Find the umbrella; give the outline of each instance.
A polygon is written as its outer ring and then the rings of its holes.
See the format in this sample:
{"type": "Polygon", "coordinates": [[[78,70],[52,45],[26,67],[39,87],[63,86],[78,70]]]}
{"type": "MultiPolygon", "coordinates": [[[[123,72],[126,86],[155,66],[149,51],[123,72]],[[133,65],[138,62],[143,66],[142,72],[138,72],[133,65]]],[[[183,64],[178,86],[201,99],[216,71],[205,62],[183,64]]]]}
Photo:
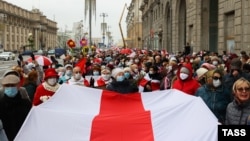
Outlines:
{"type": "MultiPolygon", "coordinates": [[[[52,64],[52,60],[49,58],[45,56],[39,55],[35,55],[35,59],[39,65],[44,66],[48,66],[52,64]]],[[[32,58],[31,57],[26,60],[28,62],[32,62],[32,58]]]]}

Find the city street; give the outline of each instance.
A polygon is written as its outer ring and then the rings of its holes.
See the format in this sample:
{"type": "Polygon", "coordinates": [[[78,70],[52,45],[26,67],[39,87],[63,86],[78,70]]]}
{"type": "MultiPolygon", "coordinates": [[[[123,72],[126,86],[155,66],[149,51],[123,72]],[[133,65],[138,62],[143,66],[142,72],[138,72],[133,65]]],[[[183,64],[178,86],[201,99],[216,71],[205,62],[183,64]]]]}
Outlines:
{"type": "MultiPolygon", "coordinates": [[[[4,73],[8,70],[12,68],[12,67],[17,65],[17,62],[18,56],[17,54],[15,60],[6,61],[0,60],[0,84],[2,79],[4,73]]],[[[28,59],[30,56],[23,56],[24,61],[28,59]]],[[[62,61],[62,59],[56,59],[61,63],[62,61]]],[[[1,88],[1,84],[0,86],[1,88]]]]}

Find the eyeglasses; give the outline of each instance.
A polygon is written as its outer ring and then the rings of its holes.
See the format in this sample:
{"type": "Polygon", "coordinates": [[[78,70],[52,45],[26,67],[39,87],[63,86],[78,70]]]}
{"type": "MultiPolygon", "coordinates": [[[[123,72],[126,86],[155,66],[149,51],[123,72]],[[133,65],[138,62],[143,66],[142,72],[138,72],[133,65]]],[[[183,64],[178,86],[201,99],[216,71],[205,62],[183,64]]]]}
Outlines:
{"type": "Polygon", "coordinates": [[[221,77],[213,76],[212,78],[215,80],[221,79],[221,77]]]}
{"type": "Polygon", "coordinates": [[[250,88],[248,87],[244,87],[246,88],[238,88],[236,89],[240,92],[246,91],[244,92],[249,92],[250,90],[250,88]]]}

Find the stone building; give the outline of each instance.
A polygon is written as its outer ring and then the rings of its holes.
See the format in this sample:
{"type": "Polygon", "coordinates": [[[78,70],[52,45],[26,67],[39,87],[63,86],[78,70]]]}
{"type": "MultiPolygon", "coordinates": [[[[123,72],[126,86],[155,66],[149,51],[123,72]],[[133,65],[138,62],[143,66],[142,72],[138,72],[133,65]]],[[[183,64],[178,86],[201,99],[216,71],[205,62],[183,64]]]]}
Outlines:
{"type": "Polygon", "coordinates": [[[176,53],[183,50],[183,48],[187,42],[191,44],[193,51],[196,52],[203,50],[207,50],[220,53],[223,51],[239,53],[242,49],[250,53],[250,0],[142,0],[139,8],[142,12],[142,47],[149,49],[164,49],[171,53],[176,53]]]}
{"type": "Polygon", "coordinates": [[[2,0],[0,0],[0,43],[4,50],[13,51],[17,51],[21,50],[25,47],[26,50],[30,50],[32,48],[35,50],[42,49],[46,50],[49,48],[54,47],[56,46],[57,36],[57,24],[56,22],[46,18],[38,9],[34,9],[31,11],[26,10],[21,8],[17,6],[2,0]],[[30,39],[32,40],[28,40],[28,38],[30,39]]]}
{"type": "Polygon", "coordinates": [[[126,18],[127,28],[127,35],[126,44],[128,47],[135,48],[142,48],[142,18],[142,13],[139,9],[140,5],[141,4],[143,0],[132,0],[130,4],[127,9],[128,9],[128,13],[126,18]]]}

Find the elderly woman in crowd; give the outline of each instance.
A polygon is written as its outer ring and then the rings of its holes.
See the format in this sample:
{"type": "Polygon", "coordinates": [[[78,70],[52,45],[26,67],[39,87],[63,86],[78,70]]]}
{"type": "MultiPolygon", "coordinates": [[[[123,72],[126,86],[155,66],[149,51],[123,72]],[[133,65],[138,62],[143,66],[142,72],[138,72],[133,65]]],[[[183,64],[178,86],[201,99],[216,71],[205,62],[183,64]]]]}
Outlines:
{"type": "Polygon", "coordinates": [[[59,76],[54,68],[50,68],[45,71],[45,73],[44,82],[39,85],[36,90],[35,95],[34,93],[33,105],[36,106],[46,101],[52,96],[54,95],[54,94],[60,86],[61,85],[57,83],[59,78],[59,76]]]}
{"type": "Polygon", "coordinates": [[[106,86],[112,81],[111,77],[111,73],[109,69],[108,68],[104,68],[103,70],[102,68],[101,75],[94,83],[94,88],[105,89],[106,89],[106,86]]]}
{"type": "Polygon", "coordinates": [[[250,115],[250,82],[246,79],[242,77],[235,82],[233,86],[234,100],[230,103],[228,105],[226,111],[226,119],[225,124],[228,125],[246,125],[247,123],[248,118],[250,115]]]}
{"type": "Polygon", "coordinates": [[[219,69],[215,69],[217,70],[212,70],[208,71],[205,75],[205,81],[206,83],[199,88],[198,89],[195,95],[201,97],[206,104],[209,108],[214,114],[217,118],[220,123],[224,124],[225,122],[226,108],[229,103],[230,102],[231,102],[229,91],[229,90],[224,87],[223,82],[223,71],[219,69]]]}
{"type": "Polygon", "coordinates": [[[197,90],[200,86],[199,82],[195,79],[193,77],[193,72],[192,65],[188,63],[186,63],[179,67],[178,71],[177,72],[177,80],[173,81],[172,88],[177,89],[184,92],[184,93],[188,94],[193,95],[195,94],[197,90]]]}
{"type": "Polygon", "coordinates": [[[116,68],[112,70],[112,75],[113,79],[112,82],[107,85],[107,90],[113,91],[124,94],[129,93],[139,92],[138,91],[138,86],[134,83],[130,83],[132,82],[126,79],[125,78],[124,74],[124,70],[120,68],[116,68]]]}

